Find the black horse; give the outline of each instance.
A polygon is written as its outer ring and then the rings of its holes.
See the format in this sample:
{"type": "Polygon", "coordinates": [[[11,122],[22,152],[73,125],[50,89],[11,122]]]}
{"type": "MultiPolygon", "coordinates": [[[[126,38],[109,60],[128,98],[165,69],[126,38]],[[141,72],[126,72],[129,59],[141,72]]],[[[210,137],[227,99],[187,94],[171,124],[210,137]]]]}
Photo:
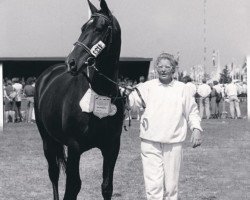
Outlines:
{"type": "Polygon", "coordinates": [[[88,0],[88,3],[92,14],[90,19],[83,25],[81,34],[73,49],[67,58],[65,64],[58,64],[47,69],[38,79],[36,83],[35,100],[35,114],[38,128],[43,141],[44,154],[48,162],[48,172],[53,188],[54,200],[59,200],[58,187],[58,183],[60,166],[65,167],[66,177],[66,186],[64,200],[76,200],[81,187],[81,180],[79,174],[79,167],[80,157],[83,152],[96,147],[101,150],[103,157],[103,172],[102,193],[104,200],[111,200],[113,189],[113,173],[120,147],[120,139],[124,115],[124,99],[120,94],[118,86],[116,83],[118,76],[118,63],[120,54],[121,40],[121,32],[119,24],[117,20],[111,13],[105,1],[101,0],[100,5],[101,9],[99,10],[88,0]],[[90,89],[100,96],[100,98],[94,98],[94,108],[96,112],[83,112],[79,104],[81,99],[90,89]],[[66,155],[65,148],[67,148],[67,157],[66,155]]]}

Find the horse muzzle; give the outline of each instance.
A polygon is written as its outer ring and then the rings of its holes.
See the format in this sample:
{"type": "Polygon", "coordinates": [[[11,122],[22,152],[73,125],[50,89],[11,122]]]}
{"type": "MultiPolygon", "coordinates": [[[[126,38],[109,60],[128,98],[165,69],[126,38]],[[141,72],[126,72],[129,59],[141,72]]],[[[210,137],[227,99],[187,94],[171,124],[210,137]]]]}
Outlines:
{"type": "Polygon", "coordinates": [[[68,67],[68,71],[74,76],[76,75],[81,71],[87,67],[94,67],[96,64],[96,59],[93,57],[88,57],[86,61],[79,67],[78,66],[77,62],[73,59],[70,60],[66,62],[66,63],[68,67]]]}
{"type": "Polygon", "coordinates": [[[72,75],[74,76],[77,75],[78,71],[76,61],[74,59],[70,59],[72,60],[66,61],[66,63],[68,70],[71,74],[72,75]]]}

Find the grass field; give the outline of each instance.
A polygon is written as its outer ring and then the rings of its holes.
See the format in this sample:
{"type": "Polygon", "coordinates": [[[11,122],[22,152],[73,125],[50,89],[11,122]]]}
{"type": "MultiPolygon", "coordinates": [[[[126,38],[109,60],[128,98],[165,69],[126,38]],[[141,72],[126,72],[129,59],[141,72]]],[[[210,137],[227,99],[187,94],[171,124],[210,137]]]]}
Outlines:
{"type": "MultiPolygon", "coordinates": [[[[184,155],[183,166],[181,170],[179,194],[180,200],[250,200],[250,194],[250,127],[247,120],[211,120],[201,122],[204,129],[203,145],[193,150],[189,141],[190,133],[184,145],[184,155]]],[[[47,171],[47,163],[43,155],[42,143],[35,124],[17,123],[19,124],[7,124],[4,129],[4,133],[0,137],[0,200],[47,200],[52,199],[52,190],[47,171]]],[[[129,132],[123,132],[121,140],[121,148],[115,169],[114,180],[114,190],[113,199],[122,200],[145,200],[144,184],[142,174],[142,169],[140,155],[140,142],[138,128],[138,122],[134,119],[129,132]]],[[[101,193],[102,157],[99,149],[93,149],[82,155],[80,170],[82,182],[82,188],[77,199],[94,200],[102,200],[101,193]]],[[[62,172],[59,186],[60,190],[60,197],[63,198],[65,176],[62,172]]]]}

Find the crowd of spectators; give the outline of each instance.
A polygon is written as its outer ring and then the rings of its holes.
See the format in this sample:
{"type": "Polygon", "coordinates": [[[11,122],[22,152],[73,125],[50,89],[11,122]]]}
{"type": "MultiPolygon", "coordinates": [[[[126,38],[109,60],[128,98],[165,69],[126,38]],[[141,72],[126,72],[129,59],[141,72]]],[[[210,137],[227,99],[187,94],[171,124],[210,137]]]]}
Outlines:
{"type": "MultiPolygon", "coordinates": [[[[192,79],[187,75],[180,80],[188,85],[191,93],[194,97],[198,105],[199,110],[201,118],[206,119],[230,118],[235,119],[241,119],[242,117],[240,106],[242,102],[246,101],[247,93],[247,87],[246,82],[242,82],[238,80],[234,80],[230,79],[228,83],[222,84],[215,80],[214,81],[203,79],[201,83],[194,83],[192,79]]],[[[136,87],[141,82],[145,82],[145,77],[141,76],[138,82],[136,80],[132,80],[128,78],[123,78],[119,79],[119,85],[123,87],[128,86],[136,87]]],[[[130,110],[127,119],[131,118],[140,120],[140,116],[144,109],[141,109],[133,113],[132,114],[130,110]]]]}
{"type": "MultiPolygon", "coordinates": [[[[198,105],[201,118],[209,119],[214,118],[226,118],[241,119],[242,117],[240,107],[240,103],[246,99],[247,95],[247,87],[246,82],[242,82],[235,80],[231,80],[226,84],[219,84],[218,81],[210,81],[202,80],[202,83],[194,83],[190,77],[186,76],[179,80],[189,85],[190,91],[194,97],[198,105]],[[229,103],[229,112],[226,111],[225,103],[229,103]]],[[[32,123],[35,122],[34,111],[34,90],[36,78],[34,77],[30,77],[26,79],[15,77],[11,79],[5,78],[4,81],[4,94],[4,118],[6,123],[11,122],[15,123],[22,122],[32,123]]],[[[139,84],[146,81],[146,77],[140,75],[139,80],[133,80],[127,77],[124,78],[122,77],[118,79],[118,84],[122,87],[130,86],[135,87],[139,84]]],[[[142,108],[137,111],[131,113],[131,111],[127,114],[128,118],[133,118],[139,120],[143,110],[142,108]]]]}
{"type": "Polygon", "coordinates": [[[4,106],[4,117],[5,123],[9,123],[10,122],[14,123],[23,122],[32,123],[35,121],[34,112],[34,100],[35,84],[36,78],[34,77],[30,77],[26,79],[22,78],[15,77],[11,79],[8,78],[4,78],[3,88],[4,106]]]}
{"type": "MultiPolygon", "coordinates": [[[[236,80],[229,79],[229,82],[225,84],[219,84],[218,81],[207,81],[204,79],[201,84],[197,84],[191,83],[195,86],[189,88],[194,92],[196,101],[199,107],[200,116],[201,118],[210,119],[227,118],[238,119],[242,118],[240,107],[241,102],[245,101],[247,96],[247,87],[246,82],[243,82],[236,80]],[[227,110],[226,103],[230,104],[229,105],[229,113],[227,110]]],[[[183,80],[185,83],[192,82],[189,77],[188,81],[184,76],[183,80]]]]}

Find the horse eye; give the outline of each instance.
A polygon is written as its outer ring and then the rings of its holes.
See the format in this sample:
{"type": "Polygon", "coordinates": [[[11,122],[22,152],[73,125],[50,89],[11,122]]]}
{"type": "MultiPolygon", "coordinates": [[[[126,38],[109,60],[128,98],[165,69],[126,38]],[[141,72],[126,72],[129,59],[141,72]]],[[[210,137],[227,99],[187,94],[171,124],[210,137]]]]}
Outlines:
{"type": "Polygon", "coordinates": [[[95,31],[100,32],[103,30],[103,26],[96,26],[95,31]]]}

